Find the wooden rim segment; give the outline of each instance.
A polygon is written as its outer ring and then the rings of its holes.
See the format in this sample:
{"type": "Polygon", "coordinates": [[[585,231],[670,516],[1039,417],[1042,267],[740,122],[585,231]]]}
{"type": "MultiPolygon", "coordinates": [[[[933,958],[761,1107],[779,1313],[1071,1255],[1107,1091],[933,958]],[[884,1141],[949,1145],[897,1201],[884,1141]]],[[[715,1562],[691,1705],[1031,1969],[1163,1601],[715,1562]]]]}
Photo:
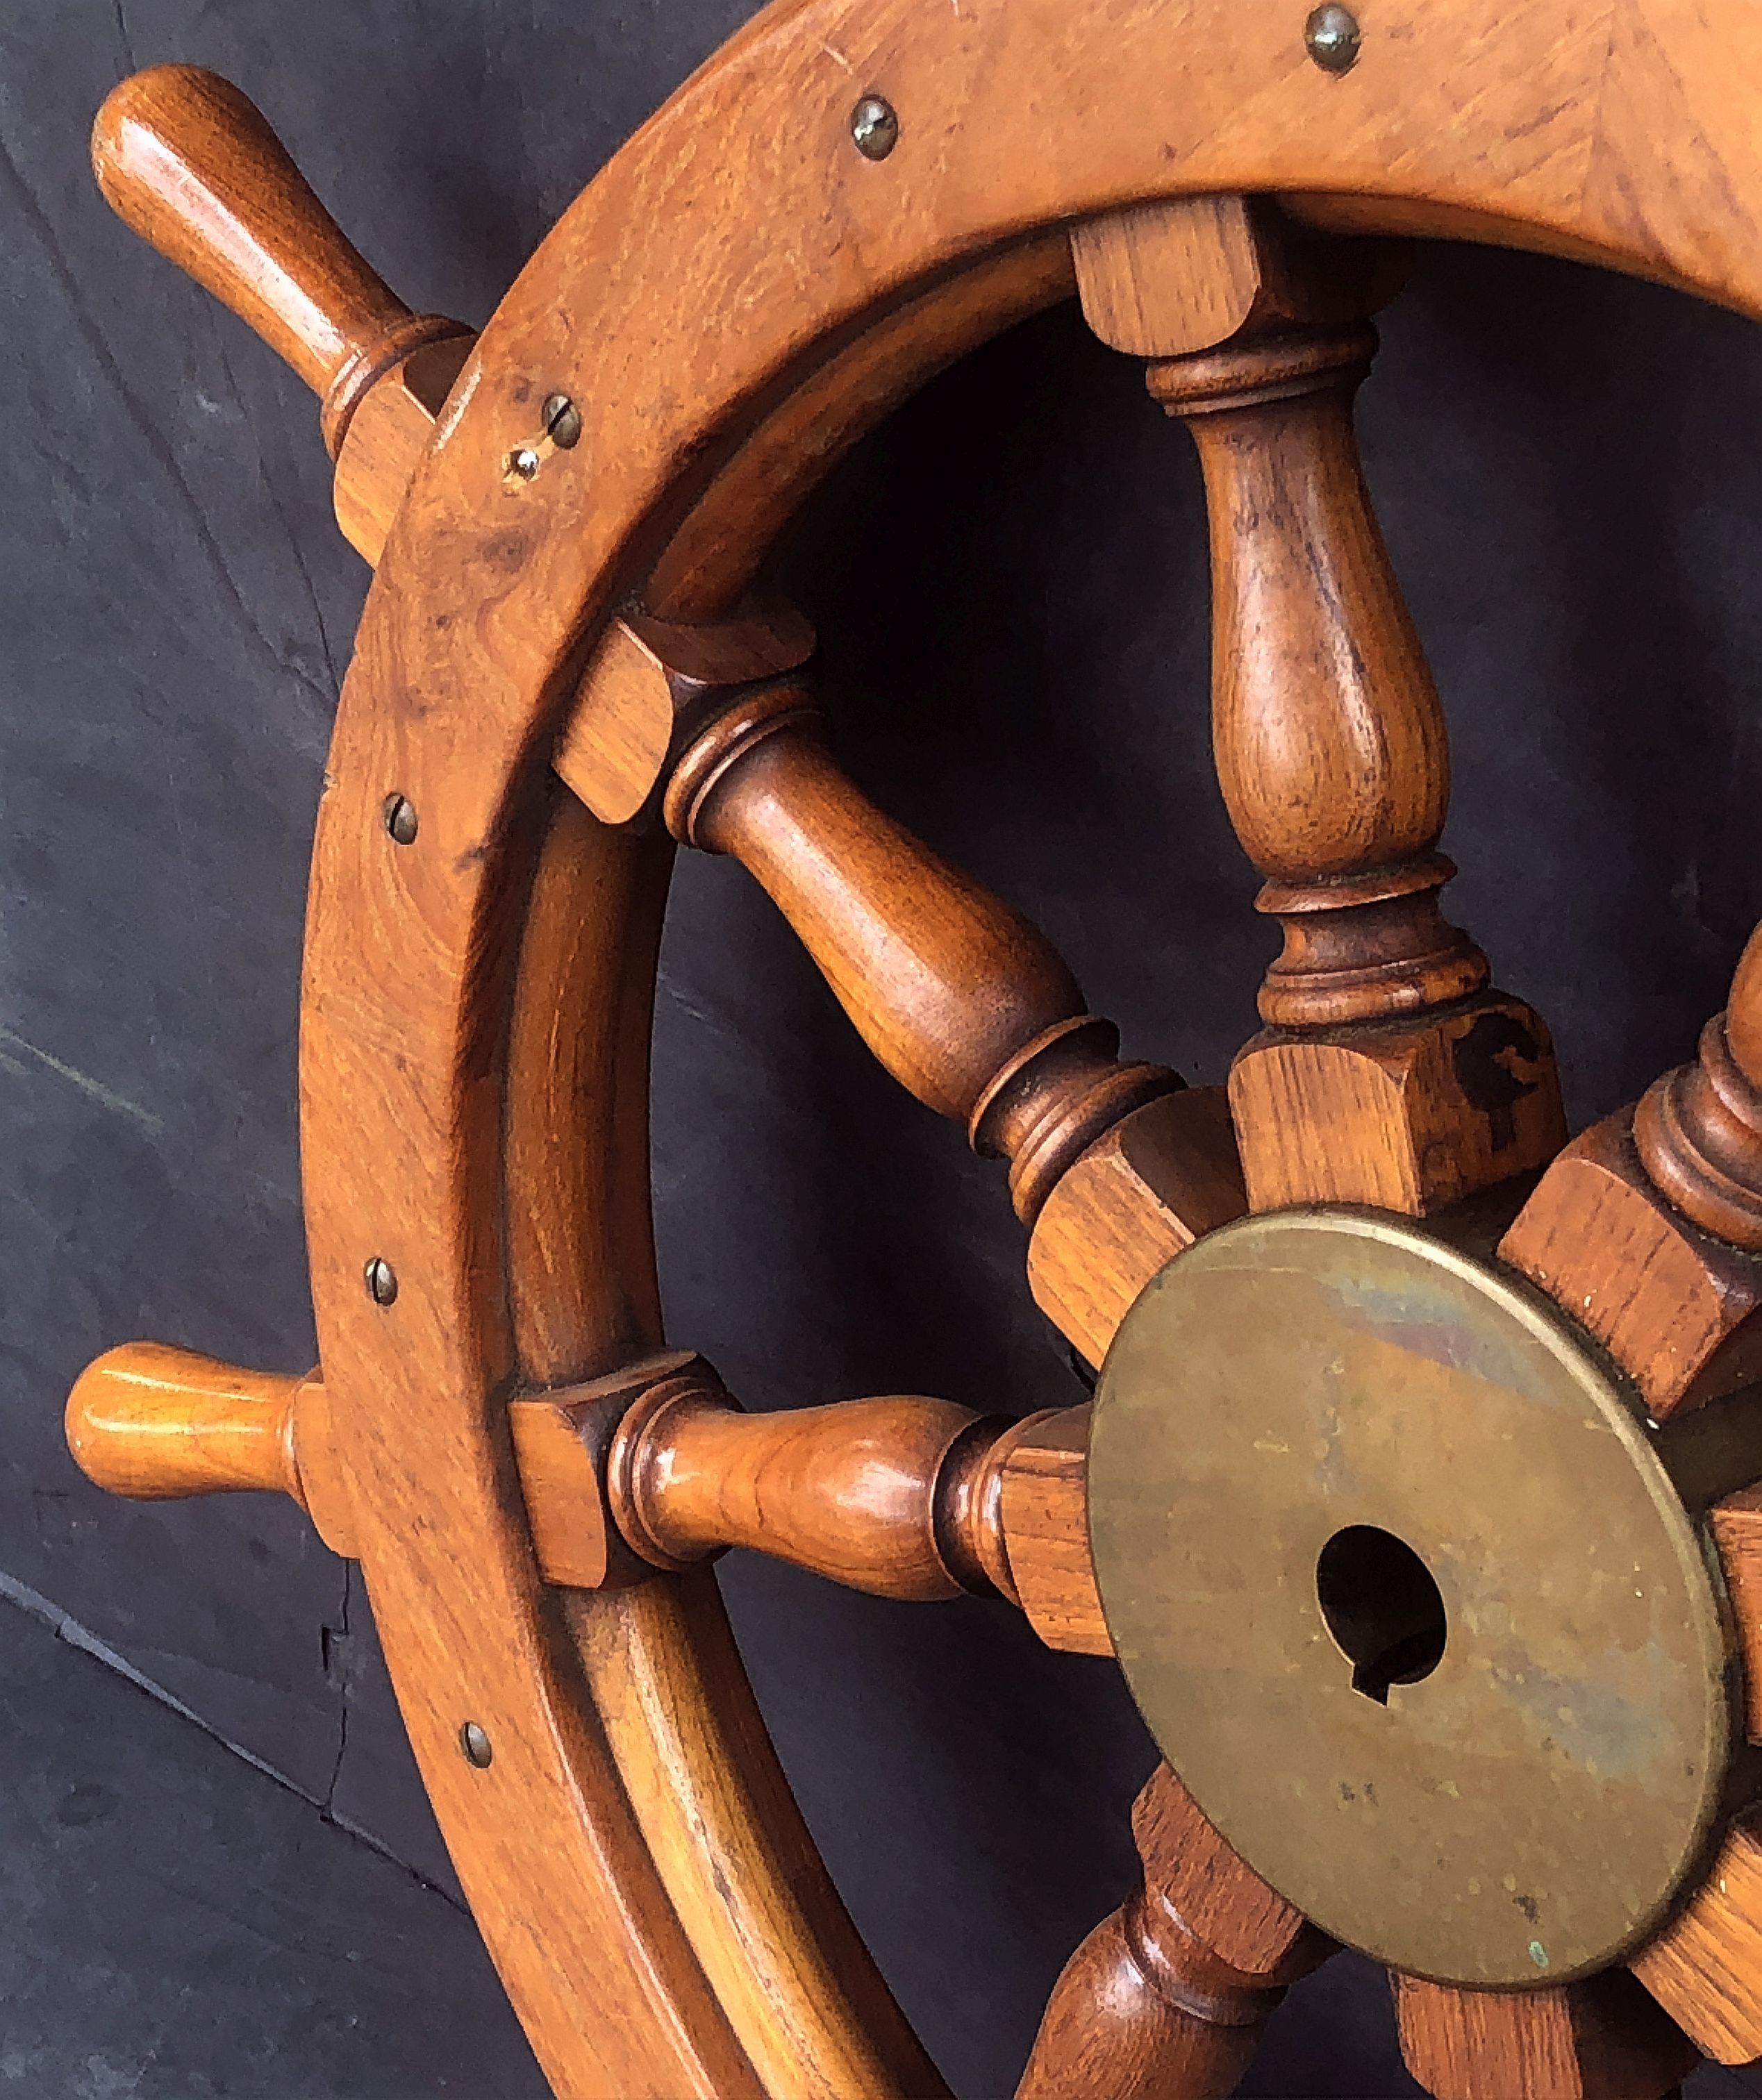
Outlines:
{"type": "MultiPolygon", "coordinates": [[[[375,1609],[425,1780],[511,1996],[559,2093],[588,2095],[644,2064],[656,2095],[933,2090],[930,2074],[819,1882],[768,1755],[742,1779],[723,1747],[763,1740],[713,1607],[655,1591],[575,1602],[566,1620],[541,1587],[518,1511],[499,1406],[519,1377],[599,1367],[655,1319],[641,1176],[646,986],[663,868],[656,854],[558,814],[541,854],[539,893],[560,861],[589,897],[573,951],[510,960],[535,872],[522,858],[553,733],[585,645],[704,488],[779,401],[865,340],[912,292],[1044,227],[1149,197],[1220,189],[1410,199],[1505,223],[1525,245],[1561,247],[1762,312],[1762,147],[1746,114],[1762,95],[1762,32],[1745,2],[1627,11],[1613,41],[1606,13],[1536,4],[1485,13],[1408,0],[1367,8],[1364,57],[1338,81],[1308,63],[1298,9],[1131,3],[1080,23],[1061,0],[925,10],[906,0],[794,0],[761,16],[613,160],[539,250],[474,352],[386,550],[345,690],[315,851],[301,1054],[307,1215],[320,1334],[375,1609]],[[580,404],[581,441],[528,483],[510,483],[504,465],[554,390],[580,404]],[[850,106],[872,87],[899,112],[900,145],[879,164],[854,153],[850,106]],[[379,814],[394,792],[422,810],[420,845],[393,851],[379,814]],[[378,1304],[361,1281],[372,1259],[395,1268],[395,1303],[378,1304]],[[617,1111],[585,1136],[575,1108],[596,1089],[617,1111]],[[460,1754],[467,1721],[493,1745],[487,1768],[460,1754]]],[[[883,366],[867,420],[908,386],[925,361],[910,354],[883,366]]],[[[722,588],[685,562],[699,611],[722,588]]]]}
{"type": "MultiPolygon", "coordinates": [[[[130,1492],[277,1480],[363,1562],[413,1745],[466,1888],[540,2057],[563,2094],[842,2096],[941,2089],[853,1931],[788,1796],[705,1576],[616,1585],[615,1553],[673,1568],[732,1529],[540,1536],[543,1419],[575,1393],[561,1446],[645,1358],[655,1401],[722,1451],[779,1443],[663,1358],[647,1174],[647,1041],[670,846],[620,826],[673,765],[663,811],[675,835],[736,851],[773,889],[883,1063],[1009,1162],[1037,1295],[1097,1361],[1125,1306],[1167,1255],[1243,1207],[1331,1198],[1425,1215],[1551,1159],[1564,1134],[1545,1029],[1439,912],[1448,761],[1442,718],[1358,474],[1349,403],[1372,351],[1378,262],[1332,280],[1264,194],[1318,227],[1455,233],[1585,258],[1762,312],[1754,224],[1762,205],[1762,32],[1747,0],[1637,0],[1618,14],[1537,0],[1492,18],[1446,0],[1366,0],[1358,61],[1340,74],[1310,63],[1301,9],[1119,0],[1102,21],[1058,0],[782,0],[744,30],[608,166],[547,240],[471,354],[378,284],[236,90],[174,68],[139,76],[107,104],[96,157],[117,208],[265,331],[324,393],[346,529],[380,568],[342,699],[315,853],[301,1048],[308,1229],[325,1379],[209,1381],[181,1458],[148,1463],[130,1492]],[[1213,514],[1220,779],[1287,943],[1231,1081],[1241,1171],[1222,1103],[1128,1065],[1040,937],[843,792],[818,755],[797,636],[728,615],[779,525],[832,460],[934,368],[1071,289],[1073,250],[1086,314],[1102,339],[1150,360],[1150,388],[1199,443],[1213,514]],[[601,675],[616,645],[653,697],[623,791],[595,771],[605,713],[557,729],[585,662],[601,675]],[[845,858],[817,898],[766,861],[793,801],[845,858]],[[1280,655],[1335,664],[1305,699],[1321,771],[1292,765],[1280,655]],[[965,1007],[911,927],[940,915],[974,930],[965,1007]],[[1331,1089],[1358,1136],[1303,1148],[1284,1138],[1331,1089]],[[924,982],[916,1046],[875,988],[899,967],[924,982]],[[852,138],[859,96],[890,104],[898,141],[872,159],[852,138]],[[721,670],[665,654],[721,620],[721,670]],[[885,836],[894,892],[862,855],[885,836]]],[[[1036,2093],[1076,2076],[1071,2008],[1117,2021],[1111,2071],[1221,2092],[1287,1976],[1298,1922],[1164,1776],[1139,1804],[1146,1890],[1074,1958],[1029,2074],[1036,2093]],[[1239,1944],[1238,1898],[1273,1937],[1239,1944]]],[[[1745,997],[1639,1116],[1561,1154],[1505,1251],[1538,1278],[1583,1188],[1645,1221],[1654,1190],[1745,1247],[1762,1241],[1756,969],[1745,997]]],[[[1005,1436],[936,1401],[900,1400],[920,1452],[919,1557],[897,1595],[1001,1587],[1042,1627],[1093,1610],[1075,1568],[1018,1583],[996,1524],[1068,1517],[1080,1437],[1066,1420],[1012,1476],[1005,1436]]],[[[1670,1408],[1729,1392],[1751,1299],[1731,1255],[1676,1235],[1708,1361],[1670,1408]]],[[[1590,2066],[1612,2033],[1588,1995],[1495,2007],[1534,2057],[1590,2066]]],[[[92,1411],[130,1371],[94,1367],[86,1419],[105,1436],[142,1434],[181,1363],[161,1354],[113,1420],[92,1411]]],[[[1642,1326],[1673,1348],[1682,1311],[1654,1294],[1642,1326]]]]}

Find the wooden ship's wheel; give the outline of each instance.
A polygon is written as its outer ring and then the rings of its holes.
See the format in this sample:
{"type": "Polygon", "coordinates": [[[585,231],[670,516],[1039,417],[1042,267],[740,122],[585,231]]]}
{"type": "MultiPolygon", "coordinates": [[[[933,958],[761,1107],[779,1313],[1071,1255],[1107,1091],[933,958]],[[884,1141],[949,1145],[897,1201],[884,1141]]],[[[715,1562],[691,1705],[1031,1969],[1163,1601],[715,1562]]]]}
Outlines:
{"type": "Polygon", "coordinates": [[[99,177],[123,216],[249,320],[320,393],[341,526],[378,571],[342,697],[314,853],[301,1048],[306,1204],[322,1373],[272,1377],[143,1344],[101,1358],[71,1398],[70,1440],[95,1480],[136,1496],[280,1486],[364,1573],[412,1740],[461,1879],[511,1997],[559,2094],[835,2100],[942,2089],[855,1935],[784,1786],[704,1564],[731,1545],[775,1555],[887,1598],[1000,1597],[1054,1648],[1114,1654],[1165,1759],[1135,1810],[1144,1887],[1073,1953],[1045,2014],[1022,2095],[1221,2095],[1286,1984],[1349,1943],[1389,1965],[1407,2063],[1438,2100],[1663,2095],[1702,2053],[1735,2063],[1762,2049],[1762,934],[1691,1063],[1569,1142],[1546,1028],[1443,915],[1446,727],[1359,476],[1350,412],[1408,233],[1482,240],[1598,262],[1762,316],[1762,19],[1751,0],[1369,0],[1348,9],[1190,0],[776,0],[644,127],[564,214],[481,335],[404,309],[345,243],[245,97],[207,73],[161,68],[119,86],[98,120],[99,177]],[[1071,294],[1199,447],[1211,512],[1217,764],[1230,814],[1285,940],[1225,1089],[1129,1062],[1043,938],[863,800],[822,740],[806,623],[755,587],[770,541],[827,468],[926,376],[1012,321],[1071,294]],[[1014,1421],[909,1396],[754,1417],[659,1324],[644,1099],[656,952],[674,843],[739,858],[777,902],[886,1069],[1006,1167],[1034,1299],[1100,1375],[1092,1405],[1014,1421]]]}

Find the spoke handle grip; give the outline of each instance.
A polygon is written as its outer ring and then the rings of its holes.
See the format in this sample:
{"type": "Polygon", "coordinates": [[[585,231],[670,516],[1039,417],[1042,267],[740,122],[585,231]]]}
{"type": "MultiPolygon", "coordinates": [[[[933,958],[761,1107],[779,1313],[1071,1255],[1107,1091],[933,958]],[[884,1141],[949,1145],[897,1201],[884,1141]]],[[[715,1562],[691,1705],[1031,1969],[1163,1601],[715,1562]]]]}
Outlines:
{"type": "Polygon", "coordinates": [[[75,1383],[68,1403],[64,1423],[70,1451],[87,1476],[108,1492],[135,1499],[163,1499],[240,1489],[284,1492],[304,1502],[295,1449],[295,1410],[304,1381],[298,1378],[245,1370],[170,1346],[139,1342],[114,1348],[91,1364],[75,1383]]]}
{"type": "Polygon", "coordinates": [[[238,87],[209,70],[187,65],[161,65],[131,75],[111,91],[97,115],[91,139],[94,170],[106,200],[131,228],[229,307],[283,357],[321,399],[321,424],[334,457],[351,413],[376,377],[420,343],[461,330],[437,316],[413,315],[360,256],[325,209],[257,107],[238,87]]]}

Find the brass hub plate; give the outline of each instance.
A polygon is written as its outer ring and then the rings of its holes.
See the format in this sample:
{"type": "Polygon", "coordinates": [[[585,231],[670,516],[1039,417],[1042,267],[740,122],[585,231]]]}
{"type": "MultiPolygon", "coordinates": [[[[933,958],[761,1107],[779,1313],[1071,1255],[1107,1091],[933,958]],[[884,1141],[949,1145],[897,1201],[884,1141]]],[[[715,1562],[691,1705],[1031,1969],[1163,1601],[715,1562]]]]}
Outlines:
{"type": "Polygon", "coordinates": [[[1635,1402],[1557,1313],[1521,1282],[1402,1221],[1361,1211],[1309,1210],[1245,1219],[1202,1239],[1149,1284],[1116,1335],[1096,1394],[1089,1480],[1093,1552],[1105,1612],[1130,1689],[1159,1747],[1209,1818],[1261,1876],[1330,1934],[1410,1973],[1469,1985],[1552,1984],[1606,1965],[1648,1931],[1707,1845],[1733,1742],[1724,1616],[1709,1555],[1635,1402]]]}

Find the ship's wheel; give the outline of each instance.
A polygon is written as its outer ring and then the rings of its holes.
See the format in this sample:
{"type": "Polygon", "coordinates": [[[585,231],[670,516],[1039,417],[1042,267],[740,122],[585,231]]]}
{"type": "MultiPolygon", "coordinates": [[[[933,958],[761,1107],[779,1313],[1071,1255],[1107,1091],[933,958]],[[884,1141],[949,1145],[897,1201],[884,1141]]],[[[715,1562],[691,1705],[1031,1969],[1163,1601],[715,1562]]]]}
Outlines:
{"type": "Polygon", "coordinates": [[[177,67],[126,81],[99,117],[98,173],[117,209],[248,319],[320,392],[342,527],[378,570],[342,702],[314,854],[301,1035],[306,1206],[322,1372],[272,1377],[138,1344],[99,1360],[69,1403],[73,1448],[100,1483],[136,1495],[281,1485],[364,1571],[411,1738],[462,1882],[514,2005],[559,2095],[840,2100],[941,2089],[842,1912],[782,1782],[704,1564],[737,1545],[899,1599],[996,1595],[1055,1647],[1114,1654],[1165,1759],[1135,1811],[1145,1886],[1075,1951],[1046,2011],[1022,2096],[1225,2093],[1285,1984],[1347,1943],[1389,1965],[1407,2063],[1438,2100],[1656,2099],[1694,2062],[1762,2053],[1762,937],[1690,1064],[1569,1142],[1546,1028],[1444,916],[1445,724],[1358,474],[1350,412],[1408,232],[1446,233],[1594,260],[1762,316],[1762,17],[1751,0],[1362,0],[1362,13],[1269,0],[776,0],[647,125],[564,214],[480,336],[403,308],[348,246],[238,90],[177,67]],[[1225,1090],[1128,1062],[1044,939],[859,796],[822,738],[806,622],[755,588],[769,542],[828,466],[925,377],[1012,321],[1070,294],[1199,447],[1211,511],[1217,764],[1230,812],[1286,938],[1225,1090]],[[674,844],[736,857],[771,893],[888,1070],[1007,1167],[1034,1299],[1100,1374],[1092,1405],[1013,1422],[910,1396],[753,1417],[658,1319],[644,1098],[656,947],[674,844]]]}

